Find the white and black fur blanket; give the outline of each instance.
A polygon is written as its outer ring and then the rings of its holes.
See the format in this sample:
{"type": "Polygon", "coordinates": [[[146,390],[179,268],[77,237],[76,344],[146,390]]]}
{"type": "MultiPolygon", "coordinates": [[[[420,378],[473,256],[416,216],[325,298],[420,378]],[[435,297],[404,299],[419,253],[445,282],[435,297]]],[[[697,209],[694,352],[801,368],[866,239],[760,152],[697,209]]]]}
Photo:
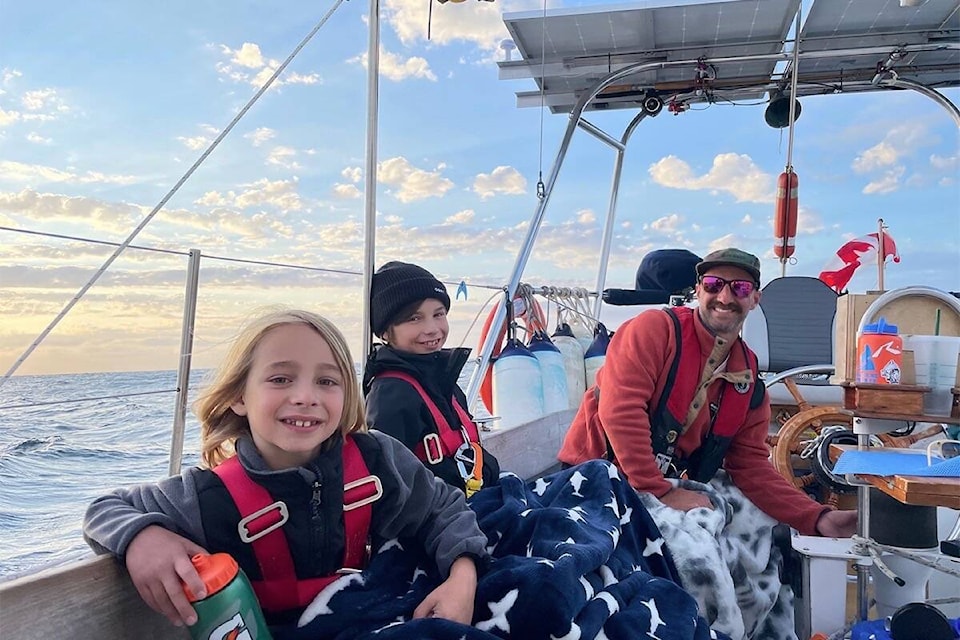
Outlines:
{"type": "Polygon", "coordinates": [[[736,639],[795,640],[793,593],[789,585],[781,585],[779,574],[780,550],[772,544],[772,528],[778,523],[757,508],[732,482],[726,472],[721,470],[707,485],[687,480],[670,480],[675,485],[706,493],[714,505],[714,509],[700,508],[685,512],[670,508],[647,492],[639,495],[669,544],[670,551],[678,569],[681,583],[699,604],[701,613],[715,630],[721,631],[736,639]]]}
{"type": "Polygon", "coordinates": [[[502,474],[499,486],[480,491],[469,500],[488,539],[492,559],[479,573],[473,626],[467,626],[440,619],[410,620],[414,608],[440,582],[437,573],[415,548],[393,540],[378,550],[365,572],[344,577],[327,587],[305,610],[297,628],[275,629],[275,640],[361,639],[484,640],[511,638],[522,640],[622,640],[643,638],[657,640],[704,640],[727,637],[711,630],[699,613],[695,599],[680,587],[676,570],[660,533],[638,496],[611,463],[592,461],[528,483],[513,474],[502,474]]]}

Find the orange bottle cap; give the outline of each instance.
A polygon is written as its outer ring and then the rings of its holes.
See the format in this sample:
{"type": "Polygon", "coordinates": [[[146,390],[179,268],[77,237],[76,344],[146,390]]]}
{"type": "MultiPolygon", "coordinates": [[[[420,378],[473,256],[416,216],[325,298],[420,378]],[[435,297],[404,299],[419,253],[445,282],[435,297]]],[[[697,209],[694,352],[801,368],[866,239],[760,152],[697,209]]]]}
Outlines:
{"type": "MultiPolygon", "coordinates": [[[[226,553],[217,553],[212,555],[202,554],[194,555],[191,560],[206,588],[206,597],[217,593],[230,583],[237,576],[239,569],[238,564],[232,556],[226,553]]],[[[189,601],[194,602],[202,599],[193,594],[189,587],[184,584],[184,591],[189,601]]]]}

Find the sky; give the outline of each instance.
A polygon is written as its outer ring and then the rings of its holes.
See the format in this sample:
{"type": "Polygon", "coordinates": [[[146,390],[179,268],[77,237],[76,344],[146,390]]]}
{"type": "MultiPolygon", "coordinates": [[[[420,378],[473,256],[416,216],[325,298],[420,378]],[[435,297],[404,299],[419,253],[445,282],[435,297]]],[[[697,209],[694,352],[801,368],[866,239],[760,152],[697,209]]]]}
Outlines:
{"type": "MultiPolygon", "coordinates": [[[[35,234],[51,233],[106,242],[123,242],[333,4],[296,2],[173,0],[163,3],[5,0],[0,6],[0,373],[6,371],[98,270],[115,247],[35,234]]],[[[270,89],[133,242],[157,251],[127,250],[18,369],[18,374],[175,369],[178,364],[187,250],[197,248],[205,255],[312,267],[298,270],[203,258],[192,356],[197,367],[213,365],[242,321],[268,304],[316,309],[338,322],[360,360],[362,238],[366,104],[367,2],[344,2],[270,89]]],[[[435,4],[427,40],[427,1],[383,0],[376,265],[392,259],[417,262],[448,283],[451,293],[465,280],[469,296],[453,302],[449,346],[476,346],[487,301],[507,280],[536,205],[537,178],[549,174],[567,118],[534,108],[517,109],[515,92],[535,90],[531,80],[499,80],[496,62],[504,58],[502,13],[542,10],[542,4],[526,0],[435,4]]],[[[918,283],[950,290],[960,289],[960,197],[957,129],[941,106],[913,91],[806,98],[797,124],[793,164],[800,180],[800,227],[789,275],[817,275],[844,241],[873,232],[883,217],[902,258],[886,268],[887,289],[918,283]]],[[[686,248],[701,256],[718,247],[739,246],[763,257],[764,283],[781,271],[771,249],[775,183],[786,162],[787,134],[763,124],[764,105],[714,105],[644,120],[626,156],[606,286],[630,288],[641,257],[654,248],[686,248]]],[[[524,280],[534,285],[594,287],[614,157],[599,141],[579,133],[571,145],[524,280]]],[[[590,122],[619,135],[632,112],[591,113],[590,122]]],[[[854,276],[851,292],[876,288],[876,269],[865,266],[854,276]]],[[[551,1],[550,8],[592,4],[551,1]]]]}

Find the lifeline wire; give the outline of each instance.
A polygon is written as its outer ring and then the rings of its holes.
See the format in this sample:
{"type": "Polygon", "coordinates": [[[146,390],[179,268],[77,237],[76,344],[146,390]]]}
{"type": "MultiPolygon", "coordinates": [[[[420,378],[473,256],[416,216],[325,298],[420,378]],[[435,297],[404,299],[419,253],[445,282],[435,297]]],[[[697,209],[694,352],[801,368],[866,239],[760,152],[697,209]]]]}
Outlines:
{"type": "Polygon", "coordinates": [[[41,333],[0,379],[0,387],[17,371],[20,366],[78,302],[154,217],[206,159],[247,112],[273,83],[294,58],[323,26],[344,0],[336,0],[334,4],[317,24],[301,41],[293,51],[215,139],[194,163],[127,238],[105,262],[41,333]]]}

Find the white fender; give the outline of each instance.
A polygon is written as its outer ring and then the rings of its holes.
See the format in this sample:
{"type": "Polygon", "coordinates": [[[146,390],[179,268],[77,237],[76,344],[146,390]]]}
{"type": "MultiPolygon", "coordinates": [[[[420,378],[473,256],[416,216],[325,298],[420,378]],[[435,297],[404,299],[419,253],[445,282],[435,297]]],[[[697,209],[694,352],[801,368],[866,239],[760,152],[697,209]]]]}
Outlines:
{"type": "Polygon", "coordinates": [[[540,366],[538,360],[518,339],[507,340],[507,344],[493,365],[493,413],[500,417],[499,426],[503,428],[511,428],[539,418],[544,415],[540,366]]]}
{"type": "Polygon", "coordinates": [[[586,381],[587,388],[591,388],[595,384],[596,378],[596,374],[605,362],[606,351],[610,340],[610,335],[603,323],[598,323],[594,340],[584,354],[584,361],[586,381]]]}
{"type": "Polygon", "coordinates": [[[569,404],[566,373],[562,354],[545,332],[538,332],[533,335],[528,346],[540,365],[544,416],[568,409],[569,404]]]}
{"type": "Polygon", "coordinates": [[[564,323],[557,327],[552,337],[553,343],[559,350],[563,358],[564,369],[566,377],[568,396],[568,408],[575,409],[579,407],[583,394],[586,389],[586,375],[584,361],[584,348],[574,335],[568,324],[564,323]]]}

